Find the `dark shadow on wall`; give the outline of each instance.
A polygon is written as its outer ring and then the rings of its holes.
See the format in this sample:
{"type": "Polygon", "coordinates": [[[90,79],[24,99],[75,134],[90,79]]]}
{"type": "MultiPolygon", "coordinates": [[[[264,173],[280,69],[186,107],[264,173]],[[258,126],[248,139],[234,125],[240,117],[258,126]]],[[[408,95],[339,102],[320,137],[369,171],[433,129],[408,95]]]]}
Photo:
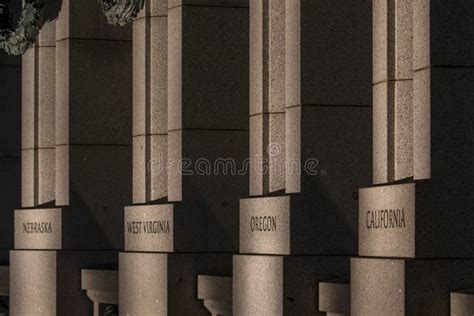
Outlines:
{"type": "Polygon", "coordinates": [[[62,0],[43,0],[44,5],[43,9],[43,13],[44,21],[49,21],[53,20],[58,17],[59,11],[61,10],[62,4],[62,0]]]}
{"type": "MultiPolygon", "coordinates": [[[[1,261],[4,263],[8,261],[8,250],[13,249],[13,239],[14,209],[21,207],[21,112],[22,107],[21,98],[21,94],[22,84],[21,80],[22,70],[22,56],[9,56],[2,50],[0,50],[0,168],[0,251],[2,252],[1,261]]],[[[44,7],[43,16],[45,21],[52,20],[57,17],[62,4],[62,0],[49,0],[44,2],[44,7]]],[[[21,1],[11,1],[10,14],[11,12],[13,24],[17,25],[21,12],[21,1]]]]}
{"type": "Polygon", "coordinates": [[[21,156],[20,152],[21,144],[21,57],[15,57],[9,56],[0,50],[0,154],[0,249],[7,251],[13,247],[13,210],[21,205],[21,175],[20,171],[21,163],[21,156]]]}

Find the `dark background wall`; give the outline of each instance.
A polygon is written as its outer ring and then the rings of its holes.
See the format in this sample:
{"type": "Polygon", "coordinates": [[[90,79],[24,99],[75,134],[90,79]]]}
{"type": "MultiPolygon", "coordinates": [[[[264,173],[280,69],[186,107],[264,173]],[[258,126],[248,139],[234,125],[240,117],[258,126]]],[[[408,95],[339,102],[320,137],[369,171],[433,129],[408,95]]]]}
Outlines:
{"type": "MultiPolygon", "coordinates": [[[[20,168],[21,164],[20,154],[21,140],[21,57],[8,56],[7,54],[0,50],[0,264],[4,264],[8,259],[8,250],[13,247],[13,209],[20,207],[21,191],[21,172],[20,168]]],[[[13,22],[16,22],[20,11],[20,1],[12,1],[13,22]]]]}
{"type": "Polygon", "coordinates": [[[8,56],[4,53],[0,51],[0,76],[1,80],[0,89],[0,250],[6,250],[11,249],[13,245],[13,209],[20,207],[21,192],[20,169],[20,146],[21,124],[21,58],[16,57],[14,58],[8,56]]]}

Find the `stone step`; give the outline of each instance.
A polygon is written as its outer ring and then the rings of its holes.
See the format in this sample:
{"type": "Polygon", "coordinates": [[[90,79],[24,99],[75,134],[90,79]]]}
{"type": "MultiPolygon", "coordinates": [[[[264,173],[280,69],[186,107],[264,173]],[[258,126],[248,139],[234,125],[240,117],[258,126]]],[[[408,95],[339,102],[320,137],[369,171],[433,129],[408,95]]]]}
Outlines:
{"type": "Polygon", "coordinates": [[[351,315],[356,316],[401,315],[450,315],[450,293],[455,289],[471,287],[474,283],[474,259],[454,259],[450,260],[438,259],[415,259],[363,258],[352,258],[351,263],[351,315]]]}
{"type": "Polygon", "coordinates": [[[474,289],[465,290],[461,291],[451,292],[450,296],[451,306],[451,316],[455,316],[474,315],[474,289]]]}
{"type": "Polygon", "coordinates": [[[88,298],[93,301],[94,316],[103,315],[103,311],[107,305],[113,305],[118,306],[118,270],[105,270],[85,269],[81,269],[81,289],[86,291],[88,298]]]}
{"type": "Polygon", "coordinates": [[[319,282],[319,311],[324,312],[328,315],[350,315],[350,278],[344,278],[340,279],[322,282],[319,282]]]}
{"type": "Polygon", "coordinates": [[[457,258],[474,257],[474,236],[471,232],[474,222],[474,218],[469,214],[472,207],[472,199],[469,203],[469,194],[460,196],[442,183],[438,184],[430,180],[383,185],[360,189],[359,198],[359,256],[377,257],[428,258],[453,257],[457,258]]]}
{"type": "Polygon", "coordinates": [[[232,277],[226,277],[202,275],[198,275],[197,281],[198,287],[197,293],[198,299],[203,300],[204,305],[212,315],[232,315],[232,277]]]}
{"type": "Polygon", "coordinates": [[[334,279],[340,276],[349,274],[349,263],[350,257],[328,256],[286,256],[264,255],[235,255],[233,262],[233,316],[260,315],[319,315],[318,300],[318,282],[334,279]]]}

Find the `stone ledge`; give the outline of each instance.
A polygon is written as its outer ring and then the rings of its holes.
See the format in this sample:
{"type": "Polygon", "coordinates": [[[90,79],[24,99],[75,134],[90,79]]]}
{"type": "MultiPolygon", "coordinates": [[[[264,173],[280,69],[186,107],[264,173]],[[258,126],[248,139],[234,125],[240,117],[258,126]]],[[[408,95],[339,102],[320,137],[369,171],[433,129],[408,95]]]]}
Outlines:
{"type": "Polygon", "coordinates": [[[344,278],[342,279],[335,280],[324,282],[319,282],[319,311],[324,312],[331,314],[350,315],[350,278],[344,278]]]}

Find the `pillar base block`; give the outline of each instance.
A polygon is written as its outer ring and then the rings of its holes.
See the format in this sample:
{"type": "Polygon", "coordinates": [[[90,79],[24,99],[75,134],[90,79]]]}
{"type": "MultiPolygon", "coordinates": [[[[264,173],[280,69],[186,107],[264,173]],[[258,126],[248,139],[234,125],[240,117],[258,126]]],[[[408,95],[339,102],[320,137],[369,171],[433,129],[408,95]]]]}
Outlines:
{"type": "Polygon", "coordinates": [[[451,316],[474,315],[474,288],[469,290],[459,291],[453,292],[450,294],[451,312],[451,316]]]}
{"type": "Polygon", "coordinates": [[[336,279],[349,274],[349,267],[350,257],[326,256],[292,256],[258,255],[235,255],[233,261],[233,316],[253,315],[317,315],[320,311],[317,303],[318,295],[318,283],[324,280],[336,279]]]}
{"type": "Polygon", "coordinates": [[[351,315],[357,316],[380,315],[450,315],[450,293],[454,290],[461,288],[471,288],[474,284],[474,259],[454,259],[450,260],[438,259],[397,259],[365,258],[352,258],[351,263],[351,315]]]}
{"type": "Polygon", "coordinates": [[[81,283],[81,269],[88,266],[109,265],[114,265],[116,261],[116,251],[83,251],[77,250],[73,251],[37,250],[14,250],[9,253],[11,262],[10,269],[10,310],[13,315],[34,315],[41,316],[68,315],[72,313],[83,315],[88,315],[92,313],[92,307],[86,293],[77,285],[81,283]]]}
{"type": "Polygon", "coordinates": [[[202,303],[195,296],[198,291],[198,285],[196,281],[196,276],[202,273],[209,275],[232,275],[232,256],[228,254],[212,254],[194,253],[190,254],[168,253],[122,252],[119,256],[119,289],[120,313],[124,315],[198,315],[203,312],[208,313],[202,303]]]}

